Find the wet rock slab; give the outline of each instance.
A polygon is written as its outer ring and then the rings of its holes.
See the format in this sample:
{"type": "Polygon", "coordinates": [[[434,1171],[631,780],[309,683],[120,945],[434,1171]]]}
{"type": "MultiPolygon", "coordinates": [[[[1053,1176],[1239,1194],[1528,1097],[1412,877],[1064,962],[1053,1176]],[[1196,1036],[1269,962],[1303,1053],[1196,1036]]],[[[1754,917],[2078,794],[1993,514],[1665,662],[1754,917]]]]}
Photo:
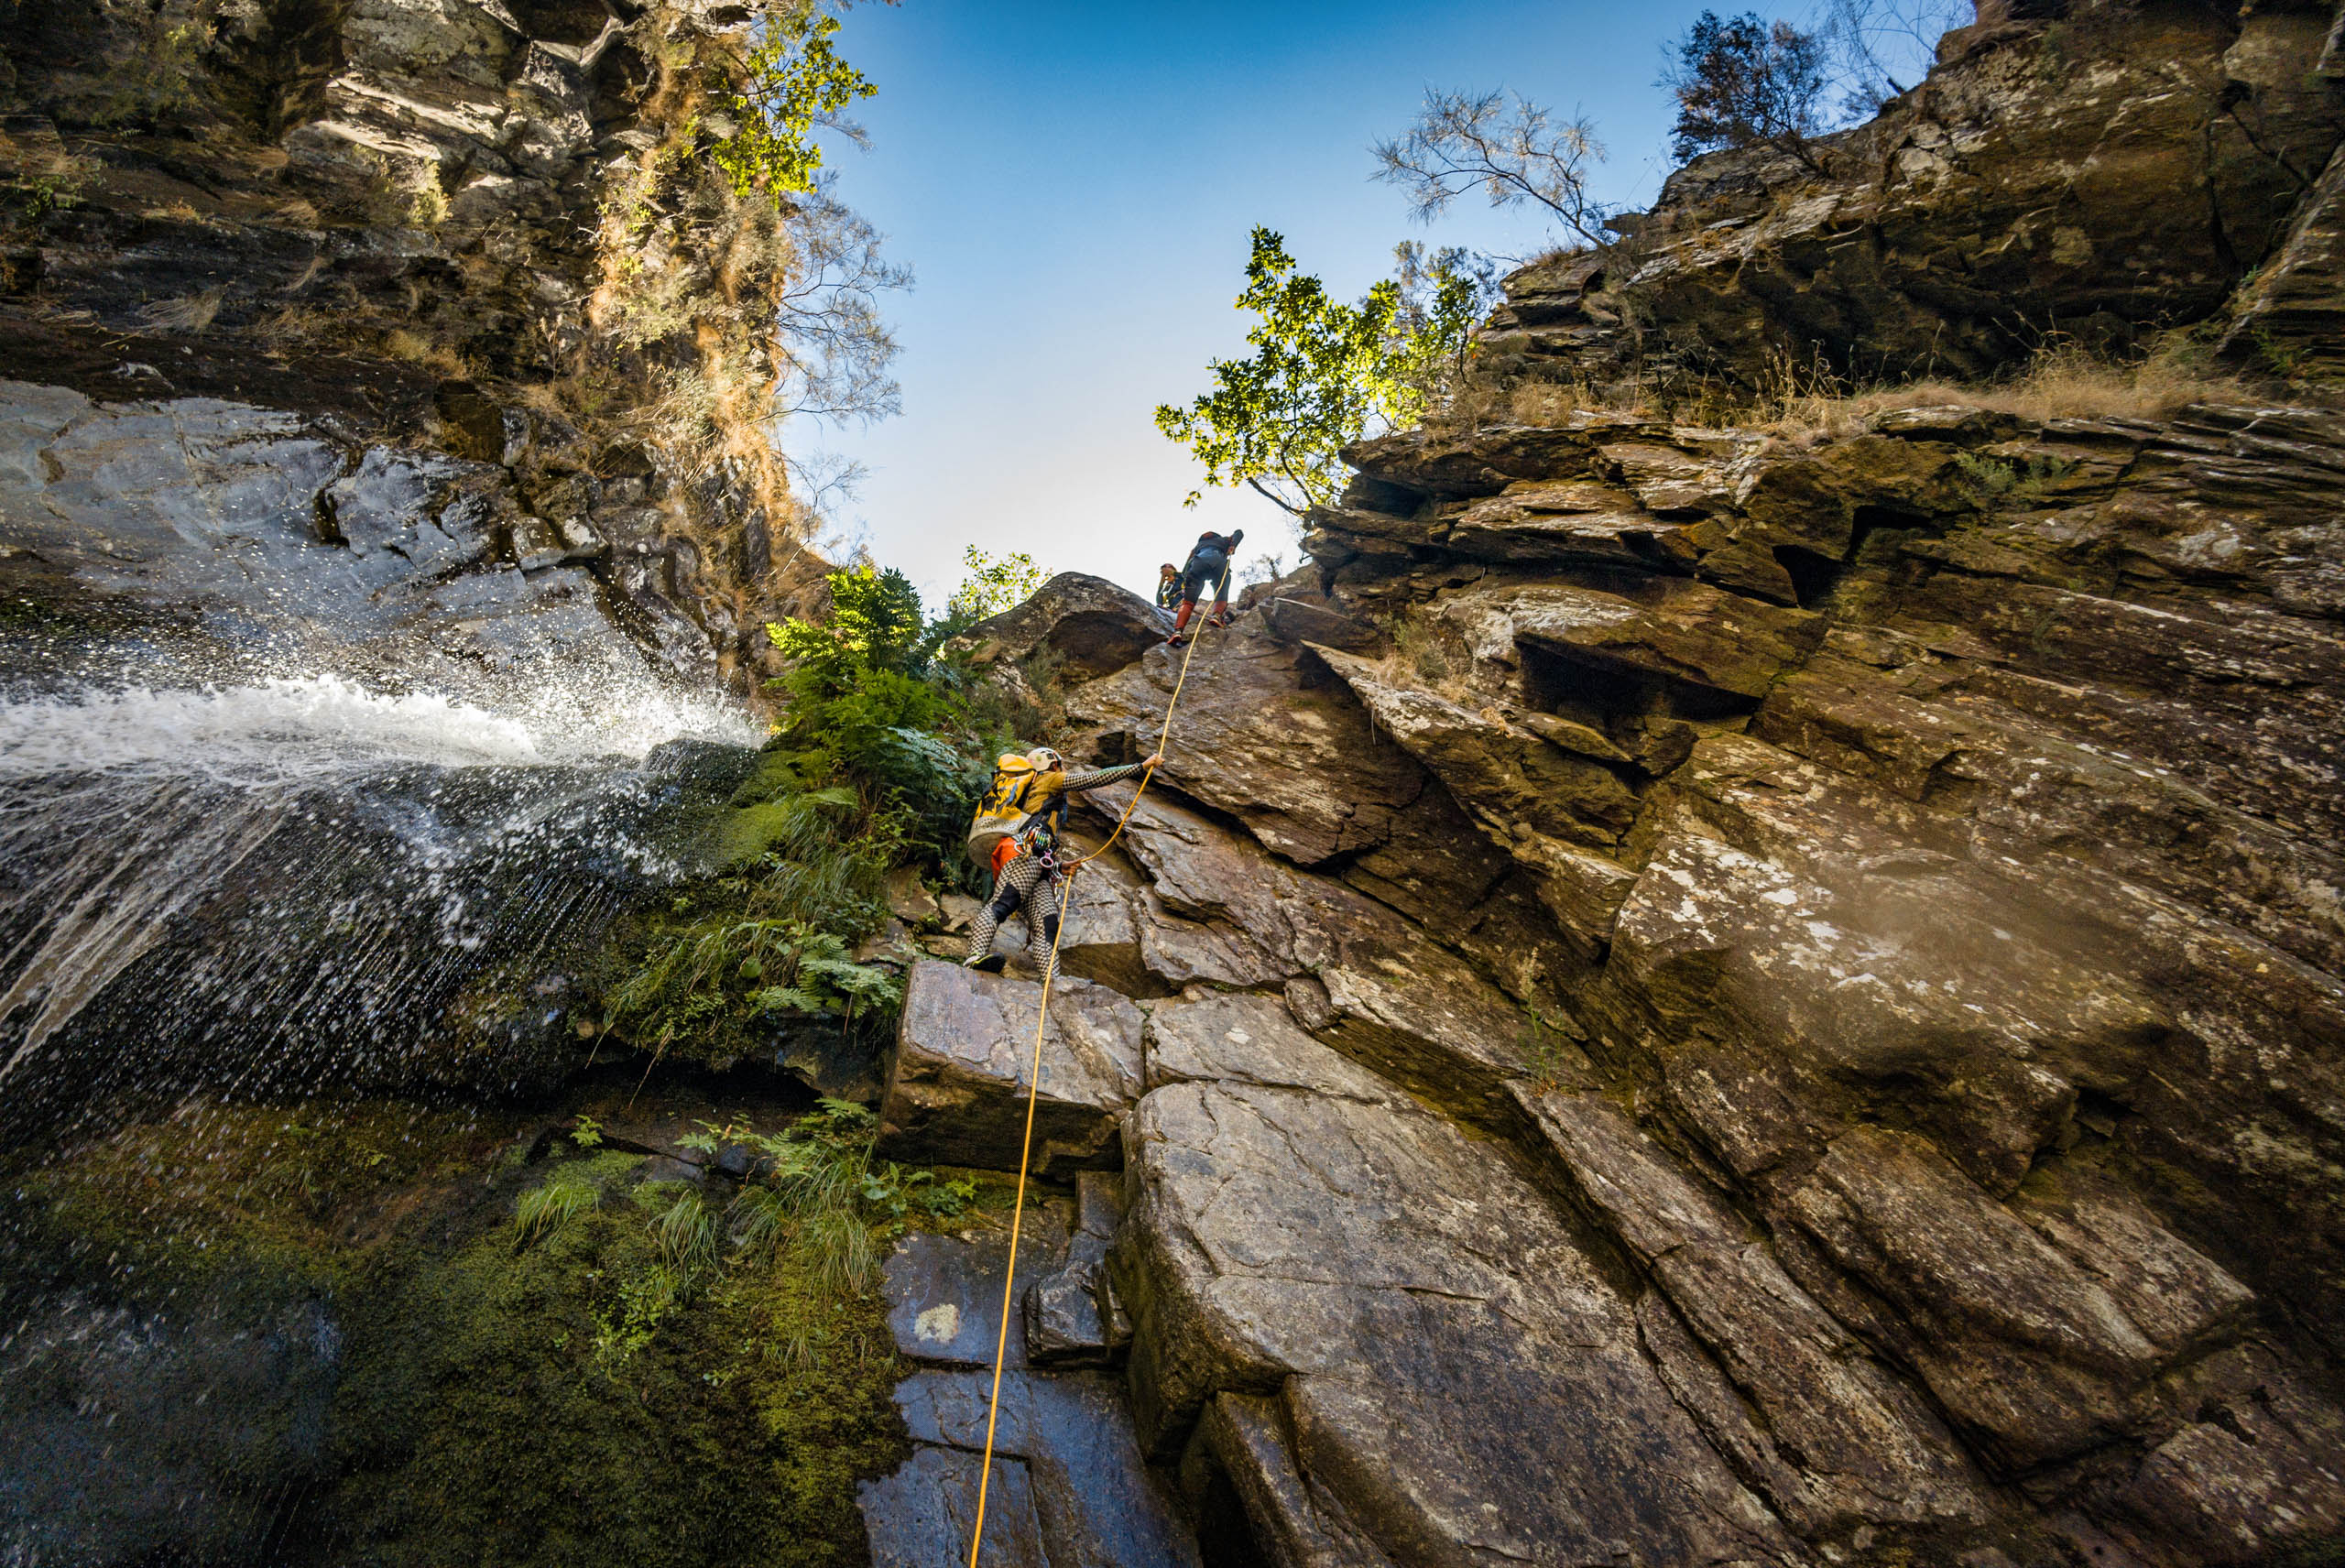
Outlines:
{"type": "MultiPolygon", "coordinates": [[[[992,1365],[1001,1327],[1002,1282],[1009,1258],[1009,1231],[1006,1223],[972,1228],[959,1236],[916,1232],[902,1239],[883,1268],[884,1289],[889,1303],[889,1327],[900,1352],[912,1359],[933,1364],[973,1367],[992,1365]]],[[[1022,1320],[1014,1304],[1020,1292],[1062,1266],[1067,1247],[1066,1224],[1053,1208],[1032,1203],[1025,1214],[1019,1245],[1018,1281],[1009,1329],[1008,1365],[1020,1367],[1027,1364],[1022,1320]]]]}
{"type": "MultiPolygon", "coordinates": [[[[1131,1430],[1129,1409],[1120,1385],[1103,1374],[1005,1372],[1000,1411],[994,1435],[997,1480],[1015,1466],[1036,1522],[1041,1556],[1020,1559],[1059,1568],[1187,1568],[1198,1562],[1194,1537],[1165,1475],[1146,1465],[1131,1430]]],[[[987,1372],[922,1371],[899,1387],[896,1399],[921,1455],[950,1454],[958,1464],[929,1459],[867,1489],[864,1505],[878,1550],[882,1519],[902,1510],[920,1519],[946,1508],[907,1506],[916,1486],[949,1504],[973,1477],[985,1443],[990,1376],[987,1372]]],[[[965,1560],[969,1529],[965,1519],[954,1554],[929,1559],[940,1564],[965,1560]]]]}
{"type": "MultiPolygon", "coordinates": [[[[1028,1568],[1195,1568],[1194,1535],[1167,1475],[1145,1463],[1120,1381],[1101,1372],[1042,1372],[1030,1367],[1027,1334],[1014,1311],[1005,1349],[982,1560],[1028,1568]]],[[[897,1388],[896,1401],[915,1446],[912,1457],[893,1475],[865,1485],[858,1495],[877,1563],[887,1568],[950,1568],[966,1562],[987,1427],[1007,1255],[1007,1225],[990,1222],[961,1236],[914,1235],[900,1245],[885,1271],[891,1325],[900,1351],[924,1367],[897,1388]]],[[[1020,1251],[1018,1294],[1105,1249],[1099,1231],[1114,1212],[1095,1177],[1074,1248],[1057,1203],[1046,1200],[1027,1214],[1020,1251]]]]}
{"type": "MultiPolygon", "coordinates": [[[[978,1454],[922,1443],[897,1472],[860,1487],[857,1502],[864,1517],[875,1568],[943,1568],[967,1563],[969,1543],[976,1522],[981,1464],[978,1454]]],[[[1056,1568],[1044,1554],[1028,1466],[1017,1459],[997,1458],[987,1491],[985,1532],[980,1548],[981,1562],[1013,1568],[1056,1568]]]]}

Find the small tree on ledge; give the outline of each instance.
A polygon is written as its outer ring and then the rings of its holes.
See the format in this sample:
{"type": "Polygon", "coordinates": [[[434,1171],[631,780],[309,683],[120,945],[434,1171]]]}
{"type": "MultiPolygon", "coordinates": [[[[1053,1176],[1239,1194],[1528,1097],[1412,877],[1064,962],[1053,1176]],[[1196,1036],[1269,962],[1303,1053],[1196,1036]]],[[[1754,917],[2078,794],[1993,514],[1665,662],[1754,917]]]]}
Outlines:
{"type": "Polygon", "coordinates": [[[1680,107],[1674,131],[1674,151],[1682,160],[1707,151],[1773,146],[1816,167],[1809,140],[1820,129],[1819,103],[1826,84],[1827,51],[1823,39],[1782,21],[1770,24],[1753,12],[1725,19],[1707,10],[1674,46],[1675,58],[1664,70],[1661,83],[1671,89],[1680,107]]]}
{"type": "MultiPolygon", "coordinates": [[[[1216,387],[1185,407],[1159,406],[1154,422],[1168,437],[1190,448],[1205,465],[1207,485],[1247,485],[1294,517],[1334,500],[1347,478],[1339,450],[1374,430],[1379,433],[1412,423],[1462,375],[1470,331],[1488,302],[1489,277],[1462,252],[1447,250],[1427,258],[1420,247],[1401,247],[1402,278],[1378,283],[1355,305],[1334,299],[1318,278],[1299,274],[1278,233],[1255,228],[1247,286],[1235,303],[1260,316],[1247,340],[1258,351],[1249,358],[1208,362],[1216,387]]],[[[1202,496],[1193,490],[1184,503],[1193,506],[1202,496]]]]}

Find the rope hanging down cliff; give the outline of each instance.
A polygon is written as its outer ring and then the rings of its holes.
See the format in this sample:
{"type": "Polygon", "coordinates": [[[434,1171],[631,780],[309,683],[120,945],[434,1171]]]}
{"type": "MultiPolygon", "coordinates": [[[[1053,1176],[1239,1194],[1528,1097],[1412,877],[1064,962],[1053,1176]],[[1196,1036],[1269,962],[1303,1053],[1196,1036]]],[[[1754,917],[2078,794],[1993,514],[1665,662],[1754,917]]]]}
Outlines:
{"type": "MultiPolygon", "coordinates": [[[[1120,835],[1154,775],[1153,764],[1146,770],[1107,839],[1094,851],[1070,863],[1061,882],[1056,922],[1045,967],[1028,1077],[1028,1094],[996,1352],[976,1507],[969,1555],[969,1568],[978,1568],[998,1416],[1022,1219],[1023,1201],[1039,1090],[1041,1056],[1047,1019],[1047,1009],[1074,878],[1083,866],[1105,854],[1120,835]]],[[[1196,637],[1189,641],[1167,707],[1155,757],[1162,757],[1190,664],[1204,641],[1206,623],[1201,623],[1196,637]]]]}

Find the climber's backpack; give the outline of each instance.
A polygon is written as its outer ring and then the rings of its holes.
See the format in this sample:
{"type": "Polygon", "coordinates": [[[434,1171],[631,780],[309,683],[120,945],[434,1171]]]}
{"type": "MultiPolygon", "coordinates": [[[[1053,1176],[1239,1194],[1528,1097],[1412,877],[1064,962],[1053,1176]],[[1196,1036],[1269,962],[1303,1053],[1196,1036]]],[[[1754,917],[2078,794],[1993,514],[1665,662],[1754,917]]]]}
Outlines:
{"type": "Polygon", "coordinates": [[[1020,833],[1036,812],[1063,802],[1063,772],[1039,770],[1027,757],[1017,753],[1003,753],[998,759],[996,771],[978,804],[968,837],[973,844],[1020,833]]]}

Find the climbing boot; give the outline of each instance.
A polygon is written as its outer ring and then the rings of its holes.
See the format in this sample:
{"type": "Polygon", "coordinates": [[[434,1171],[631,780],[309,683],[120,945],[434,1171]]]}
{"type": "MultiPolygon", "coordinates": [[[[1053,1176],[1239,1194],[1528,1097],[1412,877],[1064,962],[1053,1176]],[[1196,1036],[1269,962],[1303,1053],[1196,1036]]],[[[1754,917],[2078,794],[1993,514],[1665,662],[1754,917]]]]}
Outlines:
{"type": "Polygon", "coordinates": [[[998,953],[973,954],[964,960],[964,966],[977,972],[988,974],[999,974],[1006,964],[1006,955],[998,953]]]}

